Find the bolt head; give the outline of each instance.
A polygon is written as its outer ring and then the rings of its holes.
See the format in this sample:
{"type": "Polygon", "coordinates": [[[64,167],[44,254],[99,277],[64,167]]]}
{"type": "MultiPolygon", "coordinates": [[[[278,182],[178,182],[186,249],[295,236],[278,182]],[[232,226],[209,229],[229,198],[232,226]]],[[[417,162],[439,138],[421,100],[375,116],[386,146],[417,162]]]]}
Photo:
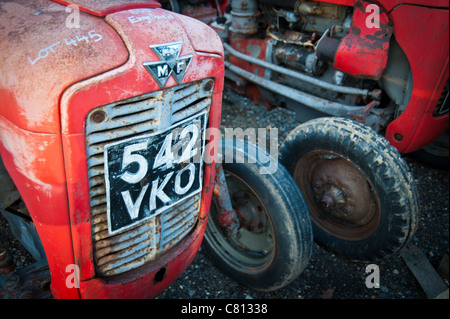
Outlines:
{"type": "Polygon", "coordinates": [[[96,111],[91,115],[91,119],[93,122],[98,124],[104,121],[106,117],[106,114],[102,111],[96,111]]]}

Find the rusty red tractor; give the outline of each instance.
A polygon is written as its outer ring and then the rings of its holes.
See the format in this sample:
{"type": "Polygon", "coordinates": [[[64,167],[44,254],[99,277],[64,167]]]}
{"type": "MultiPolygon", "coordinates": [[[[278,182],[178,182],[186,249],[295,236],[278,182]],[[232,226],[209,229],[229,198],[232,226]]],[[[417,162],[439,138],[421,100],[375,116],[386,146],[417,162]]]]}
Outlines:
{"type": "Polygon", "coordinates": [[[223,81],[223,49],[219,37],[203,23],[162,9],[156,1],[19,1],[0,1],[1,28],[0,149],[2,164],[2,193],[9,187],[11,195],[2,200],[2,211],[24,244],[38,262],[34,267],[9,274],[3,296],[14,298],[27,294],[38,298],[43,295],[42,286],[55,298],[147,298],[155,296],[177,278],[193,260],[202,241],[209,209],[215,170],[215,155],[202,167],[199,162],[182,167],[183,162],[195,152],[203,152],[205,148],[205,129],[219,127],[223,81]],[[189,143],[183,158],[177,157],[168,162],[165,154],[157,155],[171,143],[189,143]]]}
{"type": "MultiPolygon", "coordinates": [[[[13,256],[2,246],[0,252],[0,297],[8,298],[153,298],[174,281],[192,262],[203,240],[213,195],[223,204],[223,229],[232,231],[228,223],[235,214],[229,192],[222,178],[225,173],[217,159],[218,154],[239,158],[248,154],[242,149],[259,151],[254,145],[225,142],[219,149],[219,132],[224,75],[223,45],[216,32],[200,21],[162,9],[159,3],[151,0],[111,1],[18,0],[0,2],[0,37],[2,59],[0,85],[0,163],[1,213],[7,220],[13,234],[37,261],[26,267],[15,270],[13,256]]],[[[234,185],[239,193],[240,216],[247,215],[245,237],[255,234],[258,239],[253,251],[260,257],[257,264],[278,265],[260,273],[262,288],[275,289],[294,279],[305,267],[310,257],[312,237],[309,215],[301,194],[292,178],[284,168],[272,174],[261,175],[257,161],[237,165],[244,173],[237,173],[234,185]],[[277,218],[269,219],[266,210],[275,210],[277,218]],[[286,252],[296,258],[284,259],[286,252]],[[283,234],[279,231],[293,230],[283,234]]],[[[239,231],[241,227],[235,218],[233,231],[239,231]]],[[[230,164],[229,172],[235,172],[235,166],[230,164]]]]}
{"type": "MultiPolygon", "coordinates": [[[[353,260],[376,260],[385,258],[399,251],[413,236],[419,220],[417,191],[407,165],[400,154],[411,154],[441,168],[448,169],[448,152],[449,2],[445,0],[431,2],[420,0],[227,0],[161,0],[163,6],[208,23],[221,36],[225,51],[225,77],[232,88],[269,109],[275,106],[288,108],[294,111],[298,120],[303,123],[291,132],[284,142],[280,151],[280,162],[291,174],[302,192],[310,212],[315,241],[353,260]]],[[[223,240],[214,229],[215,222],[211,216],[206,232],[205,245],[219,266],[240,279],[239,253],[230,254],[231,247],[220,245],[223,240]]]]}

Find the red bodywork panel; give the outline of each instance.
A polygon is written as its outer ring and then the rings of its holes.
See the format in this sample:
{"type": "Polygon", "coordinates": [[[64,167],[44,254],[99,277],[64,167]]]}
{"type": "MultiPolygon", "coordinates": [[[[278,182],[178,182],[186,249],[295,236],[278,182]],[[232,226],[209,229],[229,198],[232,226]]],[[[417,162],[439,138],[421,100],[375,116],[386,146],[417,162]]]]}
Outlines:
{"type": "Polygon", "coordinates": [[[336,69],[348,74],[362,78],[368,78],[376,80],[380,79],[386,67],[389,49],[389,43],[393,30],[392,24],[389,20],[387,13],[380,10],[379,17],[378,26],[374,27],[367,23],[372,12],[368,7],[370,3],[358,0],[355,4],[352,23],[349,33],[342,40],[335,54],[334,65],[336,69]]]}
{"type": "MultiPolygon", "coordinates": [[[[448,128],[449,112],[437,117],[432,115],[449,75],[449,0],[439,0],[431,2],[426,0],[380,0],[372,2],[379,5],[381,10],[380,25],[384,33],[388,35],[392,31],[382,28],[393,28],[393,35],[407,57],[412,70],[413,80],[413,89],[409,103],[403,114],[388,125],[385,136],[389,142],[393,145],[402,153],[409,153],[422,148],[440,136],[448,128]]],[[[371,43],[359,35],[364,34],[352,31],[345,37],[336,54],[335,67],[350,74],[377,79],[381,74],[388,53],[389,43],[379,39],[372,42],[378,45],[370,52],[371,43]]],[[[359,13],[358,4],[359,0],[317,0],[324,2],[353,6],[354,2],[357,16],[353,18],[352,25],[364,26],[364,15],[359,13]]]]}
{"type": "MultiPolygon", "coordinates": [[[[107,16],[107,20],[122,36],[132,57],[125,65],[108,73],[74,85],[62,96],[62,121],[63,143],[69,149],[76,152],[80,152],[82,156],[67,156],[66,161],[66,166],[71,168],[67,178],[68,183],[73,185],[69,190],[69,205],[72,218],[76,218],[76,226],[72,230],[73,242],[75,249],[75,259],[79,261],[81,269],[85,271],[81,274],[82,288],[85,283],[96,288],[101,292],[104,288],[98,279],[91,279],[94,275],[94,266],[92,262],[92,250],[90,236],[90,218],[87,175],[82,173],[87,170],[85,161],[86,155],[84,133],[84,120],[91,109],[109,103],[122,100],[149,92],[159,90],[159,86],[142,66],[143,62],[156,61],[160,59],[148,48],[148,43],[164,43],[182,39],[183,45],[180,55],[192,54],[195,56],[184,78],[183,83],[198,79],[212,77],[216,79],[216,85],[210,114],[209,127],[219,128],[220,122],[220,109],[223,86],[222,76],[224,72],[220,39],[212,30],[207,44],[192,36],[198,33],[198,28],[204,25],[193,19],[188,18],[159,9],[152,9],[151,14],[155,18],[150,25],[143,21],[146,25],[145,29],[138,32],[133,32],[136,24],[130,23],[130,17],[136,19],[142,16],[149,15],[150,11],[144,10],[137,14],[131,14],[125,11],[107,16]],[[165,30],[164,26],[169,22],[178,27],[165,30]],[[211,54],[204,53],[210,48],[216,51],[211,54]],[[85,105],[90,107],[79,107],[85,105]]],[[[200,215],[201,220],[207,216],[212,190],[209,185],[213,185],[215,163],[209,165],[205,164],[204,173],[204,186],[200,215]]],[[[174,79],[170,78],[165,87],[177,85],[174,79]]],[[[122,297],[129,297],[132,290],[126,290],[122,297]]],[[[108,291],[116,296],[118,292],[108,291]]],[[[138,297],[138,291],[132,295],[138,297]]]]}
{"type": "MultiPolygon", "coordinates": [[[[110,280],[96,278],[93,265],[89,195],[86,157],[85,124],[86,116],[93,108],[161,89],[141,63],[159,60],[148,45],[183,40],[181,55],[192,54],[193,58],[182,83],[208,78],[216,80],[207,127],[219,129],[224,72],[222,43],[214,31],[198,21],[160,9],[153,1],[135,1],[126,5],[129,10],[113,13],[110,6],[92,5],[101,1],[83,1],[83,9],[96,15],[80,12],[80,28],[67,28],[65,24],[68,13],[63,5],[49,1],[23,1],[0,3],[2,57],[0,87],[0,152],[5,166],[23,197],[43,244],[52,277],[51,289],[55,298],[147,298],[155,296],[182,273],[194,258],[203,237],[211,198],[215,169],[215,153],[205,150],[207,159],[203,172],[203,186],[199,222],[192,232],[171,250],[154,262],[110,280]],[[66,267],[73,263],[80,267],[80,289],[66,287],[66,267]],[[164,266],[168,273],[162,282],[155,284],[153,280],[155,273],[164,266]],[[144,2],[152,9],[141,8],[144,2]],[[138,9],[127,5],[139,5],[138,9]],[[107,15],[104,19],[97,16],[107,15]]],[[[116,8],[123,8],[124,1],[108,1],[116,8]]],[[[171,76],[164,87],[178,85],[171,76]]],[[[207,142],[208,147],[217,149],[218,140],[207,142]]]]}
{"type": "Polygon", "coordinates": [[[322,2],[331,3],[340,5],[351,6],[351,8],[354,4],[355,0],[317,0],[315,1],[322,2]]]}
{"type": "Polygon", "coordinates": [[[35,132],[56,134],[60,132],[59,100],[63,91],[72,84],[89,77],[106,71],[116,67],[126,62],[128,58],[128,53],[120,37],[110,26],[101,19],[84,13],[80,13],[80,28],[66,28],[66,19],[68,14],[65,10],[65,6],[44,0],[36,1],[20,1],[1,3],[1,7],[3,11],[1,24],[4,28],[0,35],[0,42],[2,46],[2,57],[0,87],[0,114],[8,120],[23,129],[35,132]]]}
{"type": "MultiPolygon", "coordinates": [[[[427,6],[445,8],[449,8],[449,0],[433,0],[432,2],[429,0],[375,0],[372,2],[381,5],[385,10],[390,11],[397,6],[407,4],[421,6],[427,6]]],[[[349,6],[353,7],[357,0],[316,0],[314,1],[330,3],[341,5],[349,6]]]]}
{"type": "Polygon", "coordinates": [[[408,153],[420,149],[441,135],[448,127],[449,113],[436,117],[432,115],[446,82],[449,77],[449,10],[408,5],[402,5],[393,10],[390,15],[394,25],[394,33],[397,41],[405,53],[411,66],[413,78],[413,90],[408,106],[401,116],[390,123],[386,132],[386,137],[401,153],[408,153]]]}
{"type": "Polygon", "coordinates": [[[156,1],[150,0],[98,0],[94,1],[90,0],[52,0],[65,5],[74,5],[78,6],[79,10],[87,13],[95,15],[100,17],[104,17],[109,14],[119,11],[142,8],[158,8],[162,6],[156,1]]]}
{"type": "MultiPolygon", "coordinates": [[[[425,0],[376,0],[372,1],[352,0],[315,0],[317,1],[354,7],[354,12],[350,32],[343,38],[335,54],[334,67],[346,73],[359,78],[380,79],[384,72],[389,54],[389,41],[393,36],[404,52],[411,67],[413,79],[413,87],[409,103],[404,112],[387,126],[385,138],[402,153],[409,153],[422,148],[433,141],[448,129],[449,112],[436,116],[432,116],[449,75],[449,0],[437,0],[432,2],[425,0]],[[367,9],[369,4],[377,4],[380,10],[380,28],[373,28],[367,27],[366,22],[373,10],[367,9]]],[[[266,60],[267,39],[262,39],[255,37],[238,37],[231,39],[231,45],[237,50],[262,60],[266,60]]],[[[264,68],[252,64],[230,56],[231,63],[250,72],[264,76],[264,68]]],[[[255,102],[260,101],[261,95],[254,86],[250,85],[246,89],[247,96],[252,97],[255,102]]]]}

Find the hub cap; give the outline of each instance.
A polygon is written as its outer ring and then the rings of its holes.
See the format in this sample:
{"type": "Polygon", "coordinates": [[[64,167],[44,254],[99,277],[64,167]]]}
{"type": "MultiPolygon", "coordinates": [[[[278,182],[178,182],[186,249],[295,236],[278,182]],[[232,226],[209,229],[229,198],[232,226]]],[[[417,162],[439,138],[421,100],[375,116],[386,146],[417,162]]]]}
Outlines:
{"type": "Polygon", "coordinates": [[[295,168],[294,177],[304,195],[310,209],[312,221],[320,228],[338,238],[355,241],[370,237],[377,229],[381,215],[378,197],[370,182],[362,171],[351,161],[331,151],[313,151],[308,153],[299,160],[295,168]]]}
{"type": "Polygon", "coordinates": [[[239,220],[239,227],[236,235],[231,235],[222,229],[217,222],[217,208],[213,200],[210,211],[210,215],[205,236],[210,244],[221,257],[222,260],[240,272],[250,274],[255,274],[263,272],[269,267],[275,254],[273,228],[264,205],[256,193],[249,185],[236,175],[229,172],[225,171],[225,175],[228,189],[232,201],[233,209],[235,210],[239,220]]]}

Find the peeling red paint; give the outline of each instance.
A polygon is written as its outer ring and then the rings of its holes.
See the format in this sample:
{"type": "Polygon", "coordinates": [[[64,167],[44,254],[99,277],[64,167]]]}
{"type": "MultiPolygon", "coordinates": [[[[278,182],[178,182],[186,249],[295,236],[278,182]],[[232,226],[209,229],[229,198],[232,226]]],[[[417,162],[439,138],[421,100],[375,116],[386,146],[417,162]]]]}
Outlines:
{"type": "Polygon", "coordinates": [[[380,12],[379,27],[371,27],[374,25],[366,23],[372,13],[367,7],[370,3],[358,0],[355,4],[355,9],[349,34],[344,37],[336,52],[334,64],[335,68],[345,73],[355,76],[377,80],[380,79],[383,72],[386,67],[389,48],[389,43],[393,30],[392,24],[387,14],[379,6],[380,12]]]}

